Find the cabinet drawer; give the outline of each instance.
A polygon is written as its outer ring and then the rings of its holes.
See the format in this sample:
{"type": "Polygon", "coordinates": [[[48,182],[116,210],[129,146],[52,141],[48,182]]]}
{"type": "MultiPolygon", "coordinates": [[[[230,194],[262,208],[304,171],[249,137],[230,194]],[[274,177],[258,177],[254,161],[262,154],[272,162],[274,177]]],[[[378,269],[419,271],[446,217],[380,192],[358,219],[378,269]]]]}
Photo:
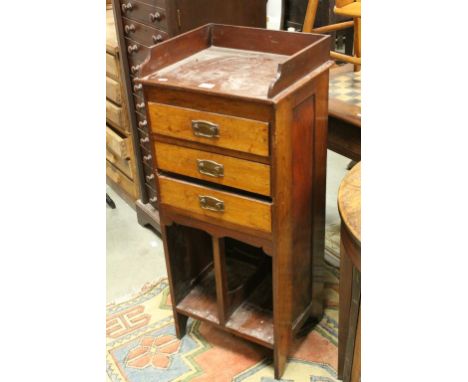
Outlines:
{"type": "Polygon", "coordinates": [[[142,64],[148,56],[149,48],[146,47],[134,41],[127,39],[125,39],[126,46],[126,50],[130,69],[132,66],[134,67],[142,64]]]}
{"type": "Polygon", "coordinates": [[[106,75],[118,81],[120,79],[118,65],[116,57],[108,53],[106,53],[106,75]]]}
{"type": "Polygon", "coordinates": [[[216,223],[227,222],[253,229],[267,232],[271,232],[271,204],[260,200],[222,191],[214,190],[210,188],[183,181],[177,180],[164,176],[158,176],[160,193],[159,197],[162,204],[185,210],[187,213],[200,215],[220,221],[216,223]]]}
{"type": "Polygon", "coordinates": [[[122,159],[126,159],[130,158],[130,155],[132,151],[131,142],[128,137],[122,137],[109,127],[107,125],[106,130],[106,144],[107,148],[111,151],[118,157],[122,159]]]}
{"type": "Polygon", "coordinates": [[[119,105],[123,104],[122,103],[122,99],[121,88],[119,82],[118,82],[113,79],[109,77],[106,77],[106,98],[110,100],[119,105]]]}
{"type": "Polygon", "coordinates": [[[231,116],[194,110],[157,103],[148,102],[149,111],[148,115],[151,125],[152,132],[163,135],[202,143],[225,148],[250,153],[265,157],[269,155],[268,123],[231,116]]]}
{"type": "Polygon", "coordinates": [[[265,164],[250,161],[204,151],[177,146],[156,141],[155,146],[156,161],[158,169],[232,187],[267,196],[270,196],[270,166],[265,164]]]}
{"type": "Polygon", "coordinates": [[[106,157],[107,161],[111,163],[126,175],[128,178],[133,179],[133,173],[131,161],[127,159],[123,159],[107,148],[106,153],[106,157]]]}
{"type": "Polygon", "coordinates": [[[121,4],[122,16],[131,20],[137,21],[158,29],[167,30],[167,21],[166,12],[164,8],[156,7],[152,5],[138,1],[130,0],[121,4]]]}
{"type": "Polygon", "coordinates": [[[123,131],[127,131],[127,127],[126,114],[121,106],[119,106],[108,100],[106,100],[106,119],[109,123],[118,128],[122,129],[123,131]]]}
{"type": "Polygon", "coordinates": [[[147,46],[151,46],[157,43],[168,39],[168,34],[165,32],[134,21],[123,18],[124,35],[130,39],[147,46]]]}
{"type": "Polygon", "coordinates": [[[136,199],[135,184],[125,175],[114,166],[110,162],[106,161],[106,176],[113,182],[123,190],[126,194],[131,196],[134,199],[136,199]]]}
{"type": "MultiPolygon", "coordinates": [[[[143,3],[144,3],[157,7],[162,8],[166,8],[166,0],[138,0],[143,3]]],[[[128,2],[128,0],[120,0],[120,5],[127,4],[128,2]]]]}

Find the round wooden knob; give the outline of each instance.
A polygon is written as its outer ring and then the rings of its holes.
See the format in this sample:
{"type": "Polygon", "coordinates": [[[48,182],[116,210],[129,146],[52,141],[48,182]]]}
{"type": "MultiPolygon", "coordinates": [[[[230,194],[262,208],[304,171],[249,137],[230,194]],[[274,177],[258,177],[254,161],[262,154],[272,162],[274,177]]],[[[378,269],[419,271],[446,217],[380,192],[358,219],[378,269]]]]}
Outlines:
{"type": "Polygon", "coordinates": [[[135,92],[137,92],[142,89],[142,85],[141,83],[139,84],[135,84],[133,88],[135,92]]]}
{"type": "Polygon", "coordinates": [[[158,36],[153,35],[152,38],[154,43],[158,43],[162,41],[163,41],[163,36],[160,34],[156,35],[158,36]]]}
{"type": "Polygon", "coordinates": [[[135,25],[133,24],[129,24],[131,25],[125,25],[125,28],[124,29],[126,34],[129,34],[131,32],[135,32],[135,25]]]}
{"type": "Polygon", "coordinates": [[[149,14],[151,22],[160,21],[161,21],[161,14],[158,12],[154,12],[156,13],[151,13],[149,14]]]}
{"type": "Polygon", "coordinates": [[[133,6],[131,2],[126,3],[128,4],[122,4],[122,7],[121,5],[122,12],[126,13],[128,11],[132,10],[133,6]]]}
{"type": "Polygon", "coordinates": [[[132,66],[131,68],[131,72],[134,74],[140,70],[141,66],[142,65],[135,65],[137,66],[132,66]]]}
{"type": "Polygon", "coordinates": [[[131,54],[134,52],[138,51],[138,46],[135,44],[133,45],[128,46],[128,53],[131,54]]]}
{"type": "Polygon", "coordinates": [[[139,127],[146,127],[147,125],[147,120],[143,120],[145,121],[140,121],[139,123],[139,127]]]}

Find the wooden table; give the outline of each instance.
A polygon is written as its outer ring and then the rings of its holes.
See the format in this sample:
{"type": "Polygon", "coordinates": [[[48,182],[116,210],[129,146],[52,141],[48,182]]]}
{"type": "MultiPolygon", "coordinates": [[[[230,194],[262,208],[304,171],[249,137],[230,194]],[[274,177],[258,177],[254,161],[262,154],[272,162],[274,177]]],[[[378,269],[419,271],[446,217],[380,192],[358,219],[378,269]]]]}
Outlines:
{"type": "Polygon", "coordinates": [[[355,161],[361,161],[361,72],[354,72],[352,64],[347,64],[330,71],[329,106],[328,148],[355,161]]]}
{"type": "Polygon", "coordinates": [[[361,164],[357,163],[348,174],[341,183],[338,195],[338,206],[341,218],[340,274],[340,282],[339,293],[340,297],[339,310],[339,326],[338,349],[339,354],[338,365],[338,378],[346,382],[360,381],[360,360],[361,346],[360,339],[361,325],[360,302],[361,254],[361,164]]]}

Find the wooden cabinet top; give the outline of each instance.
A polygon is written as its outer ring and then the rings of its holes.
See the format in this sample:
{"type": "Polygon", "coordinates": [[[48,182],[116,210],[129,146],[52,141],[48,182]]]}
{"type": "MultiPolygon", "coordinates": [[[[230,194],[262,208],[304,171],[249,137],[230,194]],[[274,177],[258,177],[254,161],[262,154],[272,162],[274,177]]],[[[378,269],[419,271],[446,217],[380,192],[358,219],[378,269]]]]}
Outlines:
{"type": "Polygon", "coordinates": [[[330,37],[325,35],[296,33],[216,24],[209,24],[152,47],[150,54],[142,69],[139,81],[147,85],[165,88],[186,89],[220,95],[226,95],[267,101],[313,72],[319,73],[329,68],[329,53],[330,37]]]}

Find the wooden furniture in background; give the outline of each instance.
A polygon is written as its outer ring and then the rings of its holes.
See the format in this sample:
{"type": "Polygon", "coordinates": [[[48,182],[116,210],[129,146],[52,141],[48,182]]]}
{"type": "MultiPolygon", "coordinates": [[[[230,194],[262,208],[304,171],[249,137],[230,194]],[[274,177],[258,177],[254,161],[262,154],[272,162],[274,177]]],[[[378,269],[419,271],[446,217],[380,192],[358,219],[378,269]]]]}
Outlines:
{"type": "Polygon", "coordinates": [[[122,73],[120,57],[113,14],[112,9],[106,9],[106,56],[106,168],[107,182],[125,199],[133,205],[138,196],[138,179],[135,169],[135,160],[133,152],[132,136],[130,130],[127,107],[128,103],[125,89],[122,84],[121,72],[122,73]]]}
{"type": "MultiPolygon", "coordinates": [[[[138,173],[140,181],[140,192],[139,199],[136,203],[137,216],[140,224],[145,225],[149,224],[159,231],[159,214],[157,210],[157,194],[155,184],[155,177],[153,156],[149,143],[148,119],[144,96],[140,85],[134,82],[148,53],[150,46],[157,44],[179,34],[209,22],[262,27],[266,27],[266,0],[200,0],[196,1],[188,0],[113,0],[114,10],[118,33],[119,44],[123,53],[122,62],[125,75],[125,85],[129,100],[130,123],[134,141],[134,149],[138,173]]],[[[171,52],[176,58],[177,52],[171,52]]]]}
{"type": "Polygon", "coordinates": [[[360,70],[361,62],[361,0],[335,0],[334,12],[338,15],[352,18],[352,20],[314,28],[315,18],[316,18],[319,0],[309,0],[303,27],[303,32],[325,33],[354,27],[354,50],[353,55],[348,55],[336,52],[337,51],[331,51],[330,55],[333,59],[353,64],[356,72],[360,70]]]}
{"type": "Polygon", "coordinates": [[[204,320],[222,329],[274,350],[275,377],[280,378],[284,370],[293,335],[310,315],[318,319],[322,316],[327,119],[328,77],[330,40],[328,36],[210,24],[153,47],[136,83],[142,83],[150,131],[151,153],[155,169],[162,237],[164,242],[176,329],[179,338],[184,335],[187,317],[204,320]]]}
{"type": "Polygon", "coordinates": [[[361,161],[361,72],[353,72],[353,67],[350,63],[330,70],[329,111],[328,148],[355,161],[361,161]]]}
{"type": "Polygon", "coordinates": [[[361,291],[361,195],[361,164],[357,163],[347,175],[341,183],[338,195],[338,204],[341,220],[340,279],[339,293],[340,297],[339,304],[339,321],[338,350],[339,354],[338,365],[338,378],[346,382],[360,382],[361,372],[361,311],[360,307],[361,291]]]}

